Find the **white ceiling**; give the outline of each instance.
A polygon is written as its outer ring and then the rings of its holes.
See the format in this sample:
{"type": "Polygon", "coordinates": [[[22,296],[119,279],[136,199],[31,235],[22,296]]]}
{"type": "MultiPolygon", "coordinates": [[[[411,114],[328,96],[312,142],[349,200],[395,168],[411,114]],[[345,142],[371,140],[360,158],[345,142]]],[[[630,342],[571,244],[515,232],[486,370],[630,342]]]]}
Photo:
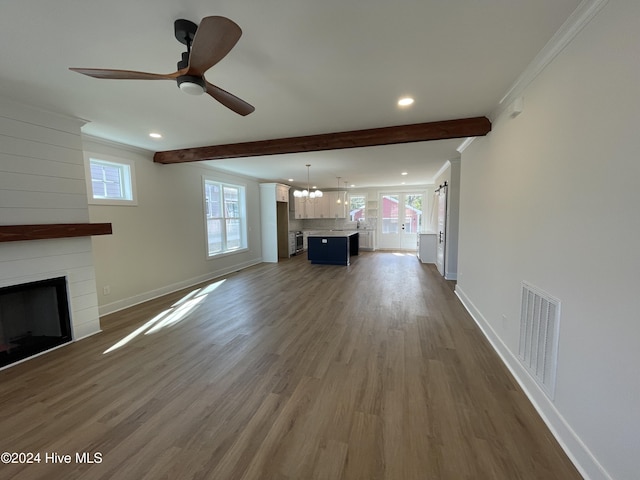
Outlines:
{"type": "MultiPolygon", "coordinates": [[[[580,0],[333,0],[212,1],[198,0],[112,0],[99,2],[82,0],[2,0],[0,20],[0,88],[3,96],[89,121],[82,131],[90,135],[154,151],[315,134],[489,115],[517,78],[578,5],[580,0]],[[257,111],[243,118],[206,96],[194,97],[183,94],[172,81],[97,80],[69,71],[68,67],[111,68],[163,73],[174,72],[184,46],[174,38],[173,21],[182,17],[196,22],[209,15],[227,16],[240,25],[244,34],[230,54],[207,73],[207,80],[253,104],[257,111]],[[397,98],[409,94],[417,100],[411,108],[396,107],[397,98]],[[147,137],[152,130],[165,135],[160,141],[147,137]]],[[[295,178],[293,184],[306,185],[306,162],[311,164],[311,182],[324,189],[337,186],[337,176],[360,187],[428,183],[448,159],[456,158],[460,139],[393,146],[215,161],[217,167],[258,178],[279,181],[295,178]]]]}

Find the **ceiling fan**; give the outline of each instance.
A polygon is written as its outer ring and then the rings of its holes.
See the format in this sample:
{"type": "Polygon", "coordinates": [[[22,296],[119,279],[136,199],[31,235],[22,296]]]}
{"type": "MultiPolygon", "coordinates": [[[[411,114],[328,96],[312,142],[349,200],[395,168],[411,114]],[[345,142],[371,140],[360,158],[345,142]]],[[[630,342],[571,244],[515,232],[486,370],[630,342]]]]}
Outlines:
{"type": "Polygon", "coordinates": [[[177,64],[177,71],[169,74],[161,74],[124,70],[77,68],[69,68],[73,71],[96,78],[107,79],[156,80],[176,80],[179,88],[186,93],[194,95],[199,95],[205,92],[222,104],[233,111],[244,116],[253,112],[255,108],[246,102],[226,91],[206,81],[204,74],[207,70],[224,58],[235,45],[243,33],[241,29],[235,22],[227,18],[218,16],[210,16],[203,19],[199,26],[189,20],[179,19],[174,22],[175,38],[187,47],[187,51],[182,54],[182,58],[177,64]]]}

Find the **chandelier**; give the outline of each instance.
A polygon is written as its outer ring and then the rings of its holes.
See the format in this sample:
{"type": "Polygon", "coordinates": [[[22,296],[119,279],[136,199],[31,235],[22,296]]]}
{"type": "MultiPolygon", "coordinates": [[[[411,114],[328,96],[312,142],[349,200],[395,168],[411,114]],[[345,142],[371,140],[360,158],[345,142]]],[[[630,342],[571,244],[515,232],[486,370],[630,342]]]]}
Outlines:
{"type": "Polygon", "coordinates": [[[312,200],[323,196],[323,192],[318,189],[311,191],[309,179],[309,174],[310,164],[306,164],[307,170],[307,189],[301,191],[296,189],[293,193],[294,197],[299,198],[312,200]]]}

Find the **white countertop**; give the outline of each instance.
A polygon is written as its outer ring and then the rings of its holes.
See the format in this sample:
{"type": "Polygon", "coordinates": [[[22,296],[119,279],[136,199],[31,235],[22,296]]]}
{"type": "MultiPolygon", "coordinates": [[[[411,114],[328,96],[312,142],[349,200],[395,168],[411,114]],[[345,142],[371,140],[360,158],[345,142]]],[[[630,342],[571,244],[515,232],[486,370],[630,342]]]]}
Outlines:
{"type": "Polygon", "coordinates": [[[337,230],[327,230],[325,231],[318,231],[310,232],[308,236],[313,237],[348,237],[359,233],[358,230],[347,230],[343,231],[337,230]]]}

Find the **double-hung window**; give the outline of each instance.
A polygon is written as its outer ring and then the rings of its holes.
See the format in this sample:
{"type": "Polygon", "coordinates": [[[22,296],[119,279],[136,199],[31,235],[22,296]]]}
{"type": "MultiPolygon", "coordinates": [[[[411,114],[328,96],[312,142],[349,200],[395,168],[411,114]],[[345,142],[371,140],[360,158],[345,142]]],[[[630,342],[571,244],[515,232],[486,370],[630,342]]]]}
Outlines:
{"type": "Polygon", "coordinates": [[[209,257],[239,251],[247,248],[247,237],[245,197],[245,186],[230,184],[204,178],[205,217],[207,238],[207,253],[209,257]]]}

